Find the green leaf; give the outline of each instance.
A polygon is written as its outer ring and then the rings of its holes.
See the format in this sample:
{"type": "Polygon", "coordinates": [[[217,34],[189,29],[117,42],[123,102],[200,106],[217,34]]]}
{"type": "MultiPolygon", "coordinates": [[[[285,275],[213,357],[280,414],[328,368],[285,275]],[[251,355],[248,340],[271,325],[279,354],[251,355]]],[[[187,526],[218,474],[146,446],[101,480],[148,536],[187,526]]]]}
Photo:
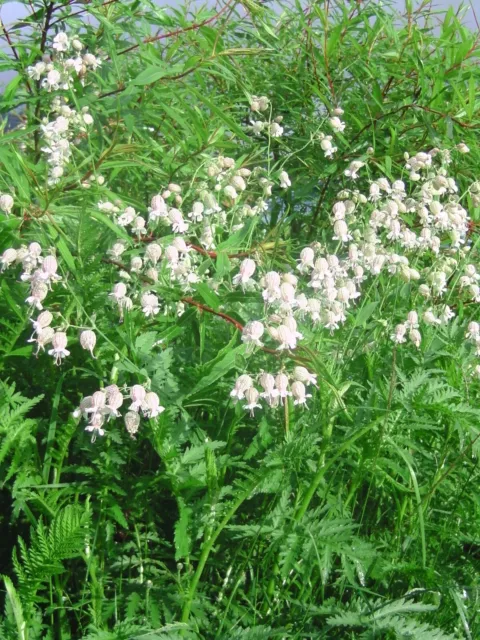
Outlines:
{"type": "Polygon", "coordinates": [[[196,286],[196,290],[198,293],[208,306],[215,310],[219,310],[220,302],[219,298],[206,283],[200,283],[196,286]]]}
{"type": "Polygon", "coordinates": [[[244,355],[246,347],[242,344],[228,352],[221,360],[216,363],[208,374],[203,376],[191,392],[187,394],[187,398],[192,396],[205,389],[215,383],[219,378],[223,377],[233,369],[236,365],[237,356],[244,355]]]}

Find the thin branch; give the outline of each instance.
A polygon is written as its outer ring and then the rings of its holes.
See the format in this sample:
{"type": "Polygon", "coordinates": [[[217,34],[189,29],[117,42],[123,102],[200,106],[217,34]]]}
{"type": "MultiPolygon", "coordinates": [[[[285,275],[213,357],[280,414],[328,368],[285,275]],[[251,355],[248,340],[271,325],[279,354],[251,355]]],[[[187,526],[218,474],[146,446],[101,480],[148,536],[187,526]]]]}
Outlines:
{"type": "Polygon", "coordinates": [[[232,3],[236,3],[237,0],[228,0],[227,4],[218,12],[214,16],[199,23],[194,23],[188,27],[163,34],[149,37],[145,39],[140,43],[131,46],[119,52],[118,55],[122,55],[139,48],[143,44],[147,44],[180,35],[189,31],[196,30],[202,27],[210,24],[214,22],[229,8],[232,3]]]}

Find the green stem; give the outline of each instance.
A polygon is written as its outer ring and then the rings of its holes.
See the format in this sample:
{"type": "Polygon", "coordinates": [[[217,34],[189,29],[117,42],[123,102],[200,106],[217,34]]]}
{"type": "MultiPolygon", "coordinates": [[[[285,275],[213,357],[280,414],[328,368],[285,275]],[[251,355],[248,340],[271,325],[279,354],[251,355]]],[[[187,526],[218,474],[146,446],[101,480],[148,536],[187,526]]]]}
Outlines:
{"type": "Polygon", "coordinates": [[[303,517],[325,473],[329,470],[340,457],[353,443],[364,435],[373,428],[377,426],[377,421],[374,422],[360,430],[352,436],[339,447],[336,454],[325,464],[321,465],[325,452],[322,451],[319,462],[319,467],[306,493],[294,518],[295,522],[299,522],[303,517]]]}
{"type": "Polygon", "coordinates": [[[253,490],[259,483],[264,475],[256,478],[240,496],[239,496],[211,536],[204,542],[197,568],[191,582],[182,611],[181,622],[187,623],[189,619],[193,599],[204,568],[214,544],[216,540],[225,527],[236,512],[243,503],[250,495],[253,490]]]}

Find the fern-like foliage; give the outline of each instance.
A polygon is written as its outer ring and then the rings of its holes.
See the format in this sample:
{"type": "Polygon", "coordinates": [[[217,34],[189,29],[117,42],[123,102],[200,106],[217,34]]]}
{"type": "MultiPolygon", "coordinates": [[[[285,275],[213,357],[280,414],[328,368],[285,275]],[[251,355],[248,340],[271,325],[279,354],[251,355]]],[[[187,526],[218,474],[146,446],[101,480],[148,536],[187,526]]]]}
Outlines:
{"type": "Polygon", "coordinates": [[[4,484],[15,475],[18,470],[25,465],[29,450],[35,445],[35,429],[38,421],[26,417],[30,410],[41,400],[43,396],[38,396],[32,399],[28,399],[18,392],[14,383],[10,384],[6,381],[0,380],[0,484],[4,484]]]}
{"type": "Polygon", "coordinates": [[[31,530],[31,537],[29,546],[22,538],[19,538],[19,554],[15,550],[13,559],[15,572],[18,580],[20,598],[26,611],[31,615],[33,604],[41,600],[39,593],[42,587],[46,583],[54,576],[62,574],[65,570],[64,561],[80,557],[83,551],[91,520],[91,511],[88,501],[83,505],[68,505],[57,512],[49,526],[40,521],[35,529],[31,530]]]}

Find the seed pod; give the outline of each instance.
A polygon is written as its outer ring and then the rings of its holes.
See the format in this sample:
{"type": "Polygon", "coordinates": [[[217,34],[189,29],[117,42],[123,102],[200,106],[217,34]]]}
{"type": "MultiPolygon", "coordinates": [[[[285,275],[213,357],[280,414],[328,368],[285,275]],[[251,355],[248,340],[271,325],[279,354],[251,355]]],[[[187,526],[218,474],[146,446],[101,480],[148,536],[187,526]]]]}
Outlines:
{"type": "Polygon", "coordinates": [[[138,430],[140,422],[140,418],[139,414],[133,411],[129,411],[125,414],[124,419],[126,428],[131,437],[134,438],[138,430]]]}

